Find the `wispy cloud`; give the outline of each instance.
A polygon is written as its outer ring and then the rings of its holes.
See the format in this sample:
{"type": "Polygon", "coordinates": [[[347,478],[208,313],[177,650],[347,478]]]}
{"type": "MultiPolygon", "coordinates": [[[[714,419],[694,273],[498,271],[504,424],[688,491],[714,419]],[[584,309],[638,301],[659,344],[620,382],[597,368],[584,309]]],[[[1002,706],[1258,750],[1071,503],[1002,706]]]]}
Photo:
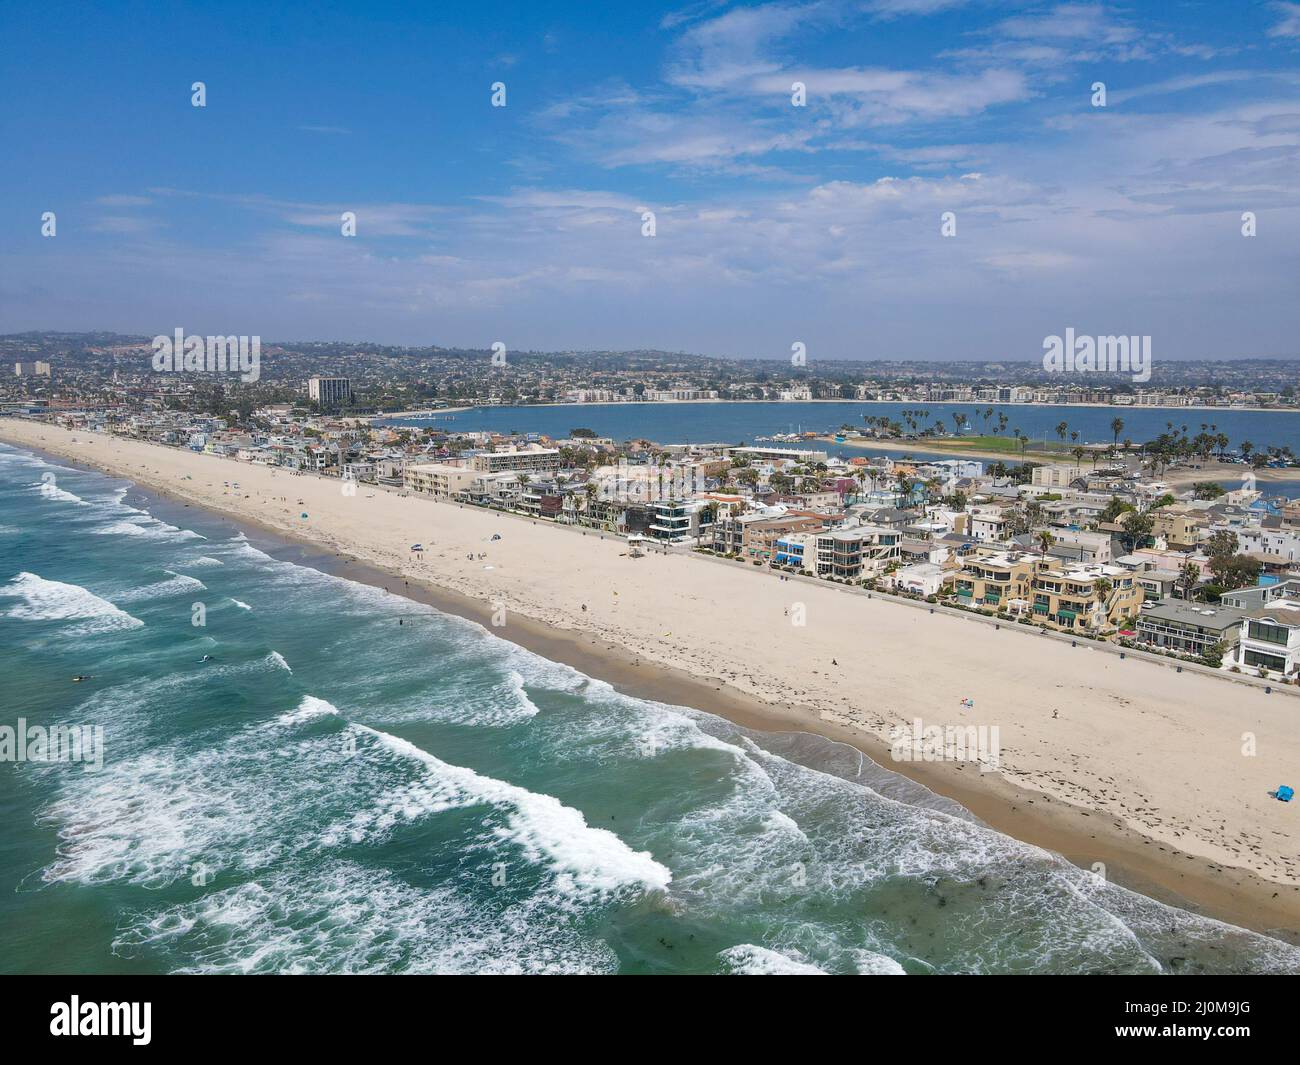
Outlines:
{"type": "Polygon", "coordinates": [[[1269,37],[1300,39],[1300,3],[1286,2],[1276,2],[1271,4],[1271,8],[1279,17],[1279,21],[1268,30],[1269,37]]]}

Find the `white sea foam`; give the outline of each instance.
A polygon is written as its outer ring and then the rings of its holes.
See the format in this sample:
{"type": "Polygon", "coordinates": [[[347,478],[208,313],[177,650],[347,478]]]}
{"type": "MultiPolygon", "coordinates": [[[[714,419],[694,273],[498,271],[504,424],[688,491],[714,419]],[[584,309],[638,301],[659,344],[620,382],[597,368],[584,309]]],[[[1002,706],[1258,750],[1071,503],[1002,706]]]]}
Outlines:
{"type": "Polygon", "coordinates": [[[45,499],[55,501],[66,502],[84,506],[92,505],[85,500],[73,493],[57,486],[53,481],[42,481],[30,487],[35,490],[45,499]]]}
{"type": "Polygon", "coordinates": [[[906,970],[896,961],[888,956],[863,950],[853,952],[856,972],[863,975],[906,975],[906,970]]]}
{"type": "Polygon", "coordinates": [[[275,561],[271,556],[253,546],[248,542],[246,534],[241,532],[227,541],[219,545],[233,554],[237,556],[271,562],[275,561]]]}
{"type": "Polygon", "coordinates": [[[156,887],[203,873],[214,884],[194,902],[137,913],[126,920],[113,947],[118,954],[165,951],[182,971],[217,972],[610,972],[618,966],[612,950],[572,918],[590,905],[669,884],[668,870],[552,798],[441,761],[398,738],[346,722],[330,702],[307,695],[291,710],[196,750],[156,745],[136,757],[116,760],[94,779],[63,779],[60,798],[44,810],[44,819],[58,827],[59,854],[43,873],[46,880],[92,884],[122,881],[156,887]],[[512,890],[483,892],[485,872],[463,863],[461,875],[418,888],[386,869],[362,868],[333,850],[359,845],[344,831],[320,833],[320,823],[362,826],[360,845],[374,845],[386,838],[382,825],[420,822],[437,813],[436,795],[445,797],[445,808],[483,812],[482,827],[465,826],[458,846],[467,857],[484,849],[483,871],[496,860],[511,860],[512,890]],[[535,884],[500,847],[520,851],[543,876],[535,884]]]}
{"type": "Polygon", "coordinates": [[[276,724],[282,726],[291,726],[316,718],[334,715],[339,716],[336,708],[328,702],[313,696],[307,695],[301,701],[295,709],[279,716],[276,720],[276,724]]]}
{"type": "Polygon", "coordinates": [[[181,529],[141,512],[135,516],[115,521],[95,529],[95,533],[101,535],[121,535],[153,541],[178,541],[204,538],[197,532],[181,529]]]}
{"type": "Polygon", "coordinates": [[[135,602],[159,599],[181,594],[190,594],[205,590],[205,585],[195,578],[165,570],[170,575],[169,579],[139,588],[120,593],[116,597],[119,602],[135,602]]]}
{"type": "Polygon", "coordinates": [[[534,717],[540,710],[529,697],[525,689],[525,679],[518,671],[512,670],[509,675],[509,687],[515,699],[517,713],[511,716],[534,717]]]}
{"type": "Polygon", "coordinates": [[[774,950],[752,944],[740,944],[719,952],[718,957],[723,961],[723,971],[735,975],[826,975],[825,971],[812,964],[791,958],[774,950]]]}
{"type": "Polygon", "coordinates": [[[246,611],[251,611],[252,607],[248,604],[234,597],[230,597],[230,601],[239,608],[246,611]]]}
{"type": "Polygon", "coordinates": [[[211,567],[224,566],[224,563],[219,559],[204,555],[201,555],[194,558],[175,563],[173,564],[187,568],[207,568],[211,567]]]}
{"type": "Polygon", "coordinates": [[[332,843],[346,836],[356,842],[371,836],[384,837],[393,825],[446,809],[486,804],[506,809],[507,826],[494,828],[496,836],[520,847],[530,861],[544,861],[556,871],[556,889],[570,896],[618,893],[633,885],[643,890],[665,890],[673,875],[647,852],[635,852],[610,830],[588,826],[582,814],[551,796],[537,793],[442,761],[404,739],[355,723],[350,727],[373,738],[383,747],[400,756],[420,763],[428,770],[425,776],[382,797],[375,807],[355,817],[349,825],[326,829],[325,838],[332,843]]]}
{"type": "Polygon", "coordinates": [[[417,887],[386,870],[366,868],[350,861],[332,861],[307,873],[296,867],[251,882],[206,892],[196,901],[132,917],[114,942],[114,953],[130,957],[149,951],[164,951],[190,959],[175,971],[198,973],[429,973],[439,974],[612,973],[618,960],[607,944],[554,917],[541,898],[499,909],[493,899],[471,898],[451,884],[417,887]]]}
{"type": "Polygon", "coordinates": [[[268,657],[273,664],[292,675],[293,671],[284,658],[279,652],[273,650],[268,657]]]}
{"type": "Polygon", "coordinates": [[[78,622],[64,631],[71,635],[86,635],[140,628],[143,623],[105,599],[78,585],[48,580],[26,571],[20,573],[7,585],[0,589],[0,595],[23,599],[22,603],[10,608],[4,615],[14,619],[30,621],[59,621],[78,622]]]}
{"type": "Polygon", "coordinates": [[[494,684],[487,682],[469,684],[462,682],[454,685],[451,691],[432,700],[427,697],[419,697],[396,709],[396,715],[387,707],[382,716],[385,721],[431,719],[483,727],[509,727],[531,719],[539,713],[539,709],[526,692],[524,675],[515,670],[509,670],[505,680],[494,684]]]}

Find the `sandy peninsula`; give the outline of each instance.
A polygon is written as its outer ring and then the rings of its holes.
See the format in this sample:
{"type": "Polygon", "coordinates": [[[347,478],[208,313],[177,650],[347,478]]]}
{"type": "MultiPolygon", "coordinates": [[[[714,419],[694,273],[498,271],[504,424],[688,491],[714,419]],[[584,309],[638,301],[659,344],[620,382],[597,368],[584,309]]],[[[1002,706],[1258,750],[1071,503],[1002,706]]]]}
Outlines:
{"type": "MultiPolygon", "coordinates": [[[[1076,461],[1069,450],[1046,450],[1030,448],[1022,454],[1019,450],[1002,452],[979,447],[967,440],[938,438],[921,440],[853,438],[838,441],[832,436],[818,436],[818,441],[843,447],[902,455],[915,455],[922,458],[955,457],[1017,464],[1021,462],[1070,464],[1076,461]]],[[[1300,469],[1252,468],[1243,464],[1210,460],[1194,468],[1180,467],[1162,471],[1158,479],[1174,487],[1185,488],[1199,482],[1244,483],[1248,473],[1258,483],[1292,483],[1300,481],[1300,469]]],[[[1083,461],[1085,471],[1090,470],[1093,447],[1083,461]]]]}
{"type": "Polygon", "coordinates": [[[1048,638],[1013,625],[995,627],[810,582],[782,581],[753,567],[676,552],[633,558],[615,537],[362,487],[349,496],[338,481],[32,422],[2,419],[0,440],[36,448],[330,550],[408,582],[439,606],[485,621],[503,605],[507,616],[500,634],[640,695],[700,707],[755,727],[811,731],[855,744],[875,759],[963,802],[988,824],[1087,866],[1100,862],[1114,879],[1242,925],[1300,936],[1300,804],[1277,803],[1267,792],[1300,776],[1300,696],[1258,688],[1048,638]],[[1001,743],[1000,771],[982,774],[975,764],[891,762],[888,752],[889,729],[917,718],[926,724],[999,726],[1001,743]]]}

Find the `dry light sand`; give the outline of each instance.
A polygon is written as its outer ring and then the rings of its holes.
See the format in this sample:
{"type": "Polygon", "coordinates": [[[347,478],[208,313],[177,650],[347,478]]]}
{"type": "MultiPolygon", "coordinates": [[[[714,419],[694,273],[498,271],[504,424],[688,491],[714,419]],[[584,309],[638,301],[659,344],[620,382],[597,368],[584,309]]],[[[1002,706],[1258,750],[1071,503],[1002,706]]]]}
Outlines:
{"type": "Polygon", "coordinates": [[[579,647],[569,659],[639,693],[684,702],[770,728],[798,728],[853,742],[875,757],[964,802],[995,827],[1060,851],[1077,863],[1123,866],[1133,882],[1253,927],[1300,930],[1300,803],[1282,804],[1266,794],[1280,783],[1300,784],[1300,697],[1117,655],[1040,636],[1022,627],[990,625],[770,574],[681,552],[632,559],[619,539],[361,486],[346,495],[337,481],[41,424],[3,419],[0,437],[115,473],[179,498],[311,541],[431,588],[448,589],[477,601],[480,618],[502,603],[508,612],[502,635],[534,647],[549,634],[579,647]],[[926,724],[999,726],[1001,772],[982,775],[975,766],[891,764],[880,743],[893,723],[920,717],[926,724]],[[1242,754],[1245,735],[1254,735],[1255,755],[1242,754]],[[427,549],[417,561],[408,548],[416,542],[427,549]],[[807,624],[791,624],[801,603],[807,624]],[[222,485],[239,481],[240,495],[222,485]]]}

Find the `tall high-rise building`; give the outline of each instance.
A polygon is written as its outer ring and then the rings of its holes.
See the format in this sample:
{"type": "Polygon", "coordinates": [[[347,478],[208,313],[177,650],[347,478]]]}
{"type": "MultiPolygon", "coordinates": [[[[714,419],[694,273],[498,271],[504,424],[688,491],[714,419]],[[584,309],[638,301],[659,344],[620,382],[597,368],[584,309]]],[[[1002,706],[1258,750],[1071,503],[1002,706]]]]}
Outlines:
{"type": "Polygon", "coordinates": [[[21,361],[14,364],[15,376],[51,376],[51,364],[46,361],[25,362],[21,361]]]}
{"type": "Polygon", "coordinates": [[[309,398],[317,403],[320,408],[324,409],[340,407],[351,400],[350,380],[342,377],[313,377],[308,380],[308,390],[309,398]]]}

